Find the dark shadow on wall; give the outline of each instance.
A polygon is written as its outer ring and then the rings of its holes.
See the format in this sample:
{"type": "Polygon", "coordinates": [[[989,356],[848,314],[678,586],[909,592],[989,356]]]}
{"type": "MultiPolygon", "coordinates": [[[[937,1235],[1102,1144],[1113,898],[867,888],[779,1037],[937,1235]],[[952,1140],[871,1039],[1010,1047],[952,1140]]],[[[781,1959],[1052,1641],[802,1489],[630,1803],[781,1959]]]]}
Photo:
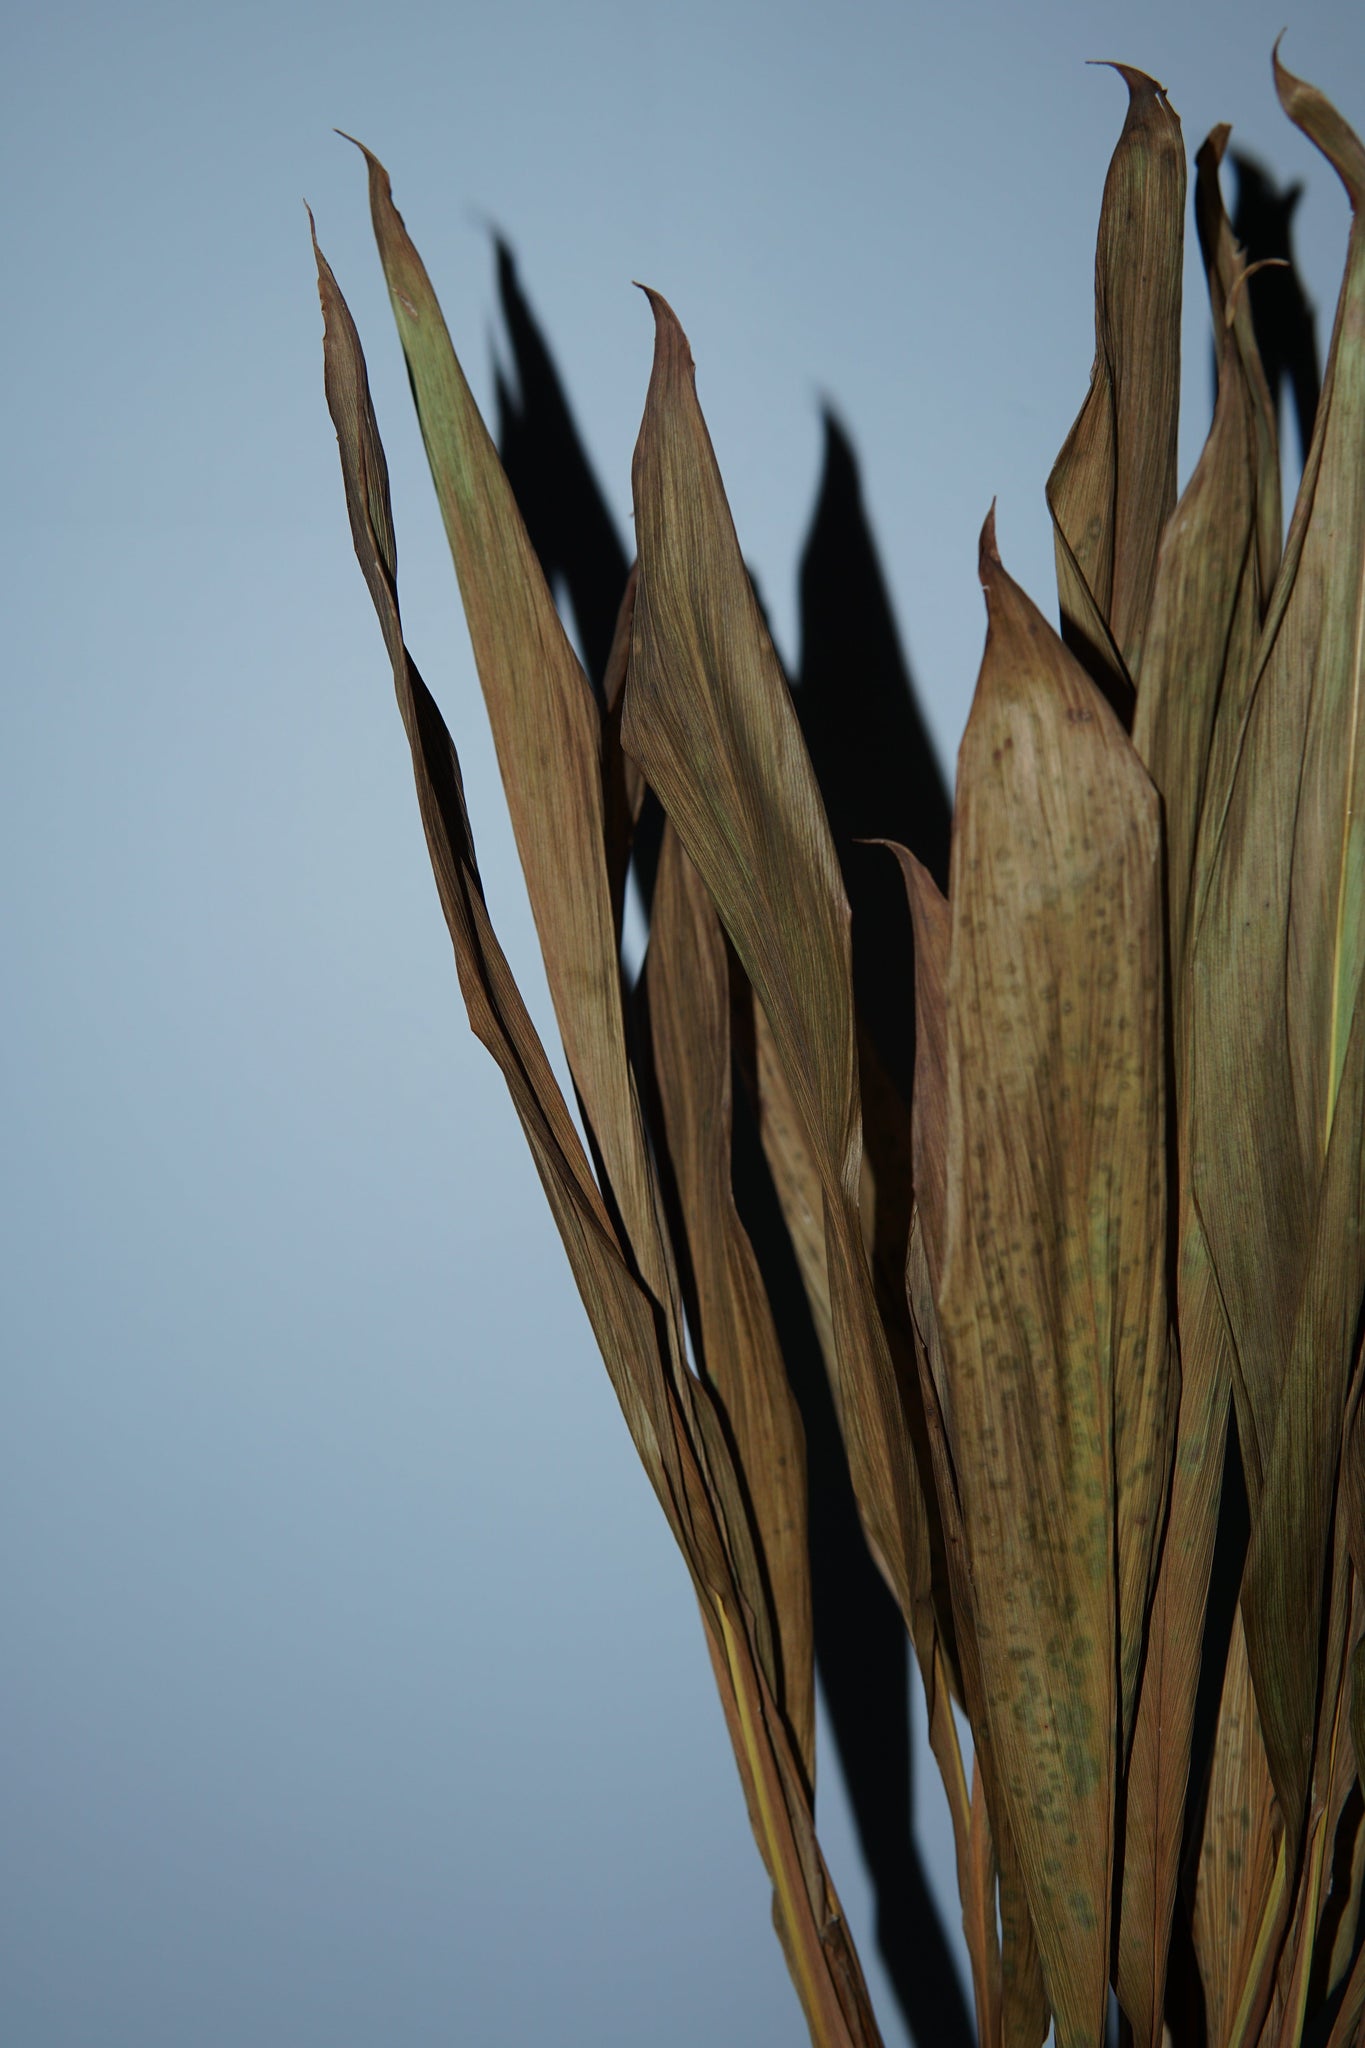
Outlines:
{"type": "MultiPolygon", "coordinates": [[[[914,1758],[910,1732],[908,1644],[903,1622],[866,1549],[821,1353],[744,1087],[735,1087],[734,1192],[771,1290],[774,1314],[806,1430],[816,1663],[860,1844],[874,1892],[877,1942],[906,2024],[921,2048],[970,2048],[974,2029],[913,1832],[914,1758]]],[[[829,815],[853,910],[856,998],[876,1062],[907,1106],[913,1059],[911,930],[898,868],[886,851],[857,844],[864,837],[895,837],[911,847],[946,886],[949,810],[945,786],[914,697],[862,500],[853,448],[831,414],[826,414],[824,469],[800,573],[801,661],[796,703],[829,815]]],[[[499,238],[496,250],[499,295],[510,356],[510,375],[496,372],[497,438],[502,459],[551,589],[570,605],[588,675],[600,695],[628,560],[576,428],[558,371],[519,282],[512,250],[499,238]]],[[[642,900],[649,904],[660,814],[656,805],[642,816],[633,862],[642,900]]],[[[908,1158],[908,1108],[901,1148],[908,1158]]]]}
{"type": "Polygon", "coordinates": [[[913,1051],[912,931],[900,868],[884,849],[861,842],[889,837],[911,848],[946,893],[951,812],[946,786],[914,692],[865,508],[856,458],[843,427],[828,408],[824,411],[824,458],[818,498],[800,566],[800,657],[795,702],[822,792],[852,909],[856,1000],[861,1020],[873,1038],[883,1066],[907,1105],[910,1098],[913,1051]]]}
{"type": "Polygon", "coordinates": [[[500,236],[495,238],[498,294],[511,356],[514,385],[495,364],[496,438],[500,457],[545,576],[558,601],[568,597],[587,674],[599,696],[630,562],[579,435],[555,364],[520,286],[513,252],[500,236]]]}
{"type": "Polygon", "coordinates": [[[1232,229],[1250,264],[1266,263],[1247,282],[1255,335],[1277,420],[1281,417],[1281,396],[1286,390],[1293,405],[1297,429],[1300,465],[1305,461],[1312,436],[1320,389],[1320,370],[1313,309],[1307,300],[1292,254],[1291,219],[1304,188],[1297,182],[1281,189],[1259,161],[1234,151],[1231,160],[1238,179],[1232,229]]]}
{"type": "MultiPolygon", "coordinates": [[[[547,581],[561,609],[568,600],[588,680],[601,701],[614,631],[630,563],[580,437],[549,347],[521,288],[513,252],[501,236],[494,237],[498,293],[511,360],[511,382],[495,360],[496,440],[503,465],[547,581]]],[[[663,812],[651,791],[635,828],[631,871],[647,916],[662,839],[663,812]]]]}

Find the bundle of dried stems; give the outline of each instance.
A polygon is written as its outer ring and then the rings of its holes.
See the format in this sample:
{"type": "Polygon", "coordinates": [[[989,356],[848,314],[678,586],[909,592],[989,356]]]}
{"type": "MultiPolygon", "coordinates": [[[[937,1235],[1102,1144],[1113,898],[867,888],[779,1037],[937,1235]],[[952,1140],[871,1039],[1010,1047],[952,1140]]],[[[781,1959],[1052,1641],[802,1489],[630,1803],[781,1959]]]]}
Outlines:
{"type": "Polygon", "coordinates": [[[1241,2048],[1357,2042],[1365,2019],[1365,1426],[1361,1419],[1365,1228],[1365,719],[1365,150],[1329,102],[1275,62],[1281,103],[1346,185],[1354,214],[1339,305],[1298,499],[1283,542],[1276,421],[1219,178],[1226,128],[1199,150],[1195,208],[1217,342],[1217,408],[1197,469],[1177,501],[1176,456],[1185,158],[1178,118],[1153,80],[1124,69],[1130,104],[1104,188],[1096,265],[1096,356],[1088,395],[1051,474],[1061,632],[1008,576],[988,519],[979,550],[988,638],[958,764],[947,895],[914,852],[893,844],[913,920],[913,999],[898,1022],[909,1103],[858,999],[847,887],[805,736],[740,553],[677,316],[654,292],[655,355],[633,470],[636,547],[601,687],[587,682],[381,166],[367,151],[373,223],[458,578],[588,1150],[583,1147],[487,916],[452,740],[403,642],[388,477],[355,325],[320,251],[326,378],[355,546],[390,655],[429,851],[472,1026],[504,1073],[626,1421],[690,1572],[783,1947],[815,2043],[869,2048],[878,2028],[814,1827],[813,1639],[805,1439],[782,1345],[779,1291],[797,1272],[826,1363],[865,1537],[913,1642],[951,1813],[979,2036],[989,2048],[1102,2042],[1111,1985],[1131,2040],[1241,2048]],[[735,1201],[739,1117],[755,1124],[787,1236],[770,1271],[735,1201]],[[650,843],[648,962],[634,987],[622,967],[622,903],[650,843]],[[1209,1598],[1216,1544],[1231,1564],[1232,1599],[1209,1598]],[[951,1703],[969,1719],[975,1752],[965,1769],[951,1703]]]}

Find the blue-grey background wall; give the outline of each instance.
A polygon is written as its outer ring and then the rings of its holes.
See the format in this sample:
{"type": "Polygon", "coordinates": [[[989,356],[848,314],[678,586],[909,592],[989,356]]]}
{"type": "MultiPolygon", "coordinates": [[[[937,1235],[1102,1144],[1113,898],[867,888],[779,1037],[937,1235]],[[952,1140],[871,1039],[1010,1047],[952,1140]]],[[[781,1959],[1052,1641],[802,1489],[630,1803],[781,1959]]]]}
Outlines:
{"type": "MultiPolygon", "coordinates": [[[[544,1030],[550,1021],[477,688],[369,232],[361,166],[332,125],[359,133],[386,159],[481,401],[490,397],[491,219],[512,239],[623,533],[651,333],[634,277],[665,290],[685,323],[737,525],[789,653],[796,563],[817,481],[821,395],[849,429],[912,665],[946,762],[963,725],[982,637],[975,536],[994,495],[1006,564],[1050,607],[1052,553],[1041,488],[1089,374],[1094,223],[1124,91],[1090,56],[1142,64],[1167,83],[1192,149],[1218,118],[1280,174],[1307,179],[1297,241],[1325,342],[1346,234],[1345,200],[1274,103],[1268,59],[1285,0],[1079,5],[526,4],[68,5],[8,10],[3,94],[5,354],[0,914],[3,918],[3,1482],[0,1486],[0,2038],[17,2048],[258,2048],[797,2043],[804,2029],[782,1965],[688,1586],[609,1392],[500,1081],[468,1033],[427,866],[381,643],[352,555],[320,380],[320,328],[302,197],[362,326],[394,476],[409,638],[456,731],[494,916],[544,1030]]],[[[1365,40],[1356,6],[1294,9],[1284,57],[1365,121],[1365,40]]],[[[869,1908],[833,1765],[825,1763],[821,1832],[858,1934],[869,1908]]],[[[1209,411],[1207,312],[1189,268],[1184,474],[1209,411]]],[[[957,1941],[944,1803],[927,1760],[917,1779],[917,1824],[957,1941]]],[[[863,1938],[889,2044],[905,2038],[863,1938]]]]}

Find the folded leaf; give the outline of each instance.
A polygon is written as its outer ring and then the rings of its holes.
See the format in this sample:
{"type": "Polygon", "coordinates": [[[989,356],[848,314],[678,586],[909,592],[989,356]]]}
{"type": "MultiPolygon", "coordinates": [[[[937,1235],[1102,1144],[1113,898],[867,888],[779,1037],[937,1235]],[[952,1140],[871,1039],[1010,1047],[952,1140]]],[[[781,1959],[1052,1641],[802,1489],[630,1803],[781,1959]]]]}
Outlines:
{"type": "Polygon", "coordinates": [[[1129,91],[1129,110],[1106,179],[1096,251],[1096,352],[1088,395],[1049,477],[1047,495],[1054,523],[1064,639],[1121,711],[1131,710],[1129,678],[1138,679],[1161,531],[1175,503],[1183,219],[1186,174],[1180,124],[1160,85],[1139,71],[1115,64],[1129,91]]]}
{"type": "Polygon", "coordinates": [[[1218,129],[1200,151],[1198,191],[1214,314],[1218,324],[1218,394],[1212,428],[1193,475],[1160,538],[1132,740],[1163,797],[1173,1015],[1183,1020],[1187,912],[1216,711],[1233,731],[1247,700],[1269,585],[1262,580],[1267,546],[1262,511],[1279,520],[1278,463],[1272,421],[1267,435],[1268,394],[1253,347],[1243,278],[1218,190],[1218,168],[1228,131],[1218,129]],[[1275,460],[1274,480],[1266,481],[1261,464],[1275,460]]]}

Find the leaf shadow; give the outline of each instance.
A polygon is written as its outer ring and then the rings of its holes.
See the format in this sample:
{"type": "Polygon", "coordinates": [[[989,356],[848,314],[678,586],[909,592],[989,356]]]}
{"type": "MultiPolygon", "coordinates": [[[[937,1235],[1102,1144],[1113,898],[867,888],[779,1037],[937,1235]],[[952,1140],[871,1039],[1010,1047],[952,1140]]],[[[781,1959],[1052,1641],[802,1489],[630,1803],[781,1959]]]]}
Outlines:
{"type": "Polygon", "coordinates": [[[1320,394],[1320,371],[1314,312],[1305,293],[1292,251],[1292,217],[1305,187],[1297,181],[1281,188],[1270,173],[1257,159],[1233,150],[1231,157],[1237,180],[1237,196],[1232,221],[1233,232],[1251,266],[1264,263],[1267,267],[1255,270],[1246,284],[1255,336],[1276,417],[1280,416],[1282,392],[1293,402],[1301,466],[1307,458],[1320,394]]]}

